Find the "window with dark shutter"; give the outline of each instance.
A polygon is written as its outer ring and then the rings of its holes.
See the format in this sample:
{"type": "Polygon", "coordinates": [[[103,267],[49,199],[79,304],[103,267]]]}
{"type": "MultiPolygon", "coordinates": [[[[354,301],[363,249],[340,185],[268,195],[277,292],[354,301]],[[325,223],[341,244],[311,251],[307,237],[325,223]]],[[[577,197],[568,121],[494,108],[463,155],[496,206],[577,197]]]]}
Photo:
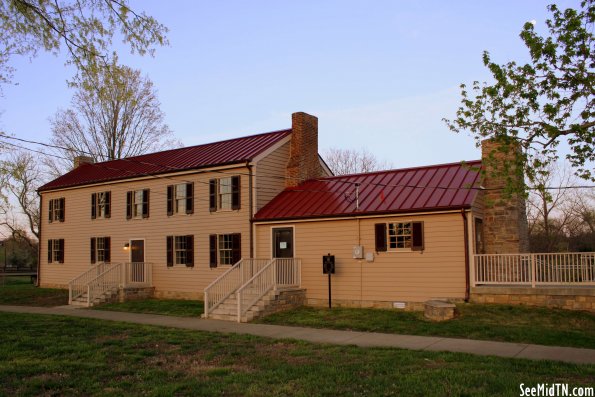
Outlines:
{"type": "Polygon", "coordinates": [[[412,251],[424,251],[424,227],[423,222],[412,222],[412,251]]]}
{"type": "Polygon", "coordinates": [[[94,237],[90,239],[90,262],[91,264],[95,264],[96,262],[96,237],[95,239],[94,237]]]}
{"type": "Polygon", "coordinates": [[[60,219],[59,217],[60,222],[64,222],[65,220],[65,198],[61,198],[60,201],[60,219]]]}
{"type": "Polygon", "coordinates": [[[194,267],[194,237],[193,235],[190,235],[186,236],[186,251],[187,249],[186,258],[186,266],[189,267],[194,267]]]}
{"type": "Polygon", "coordinates": [[[107,262],[111,262],[111,238],[109,237],[104,237],[104,261],[107,262]]]}
{"type": "Polygon", "coordinates": [[[237,234],[232,234],[232,264],[234,264],[238,262],[241,258],[241,234],[239,233],[235,233],[237,234]]]}
{"type": "Polygon", "coordinates": [[[240,209],[240,176],[233,176],[232,179],[232,210],[236,210],[240,209]]]}
{"type": "Polygon", "coordinates": [[[213,212],[217,210],[217,180],[212,178],[209,182],[209,209],[212,213],[213,212]]]}
{"type": "Polygon", "coordinates": [[[65,246],[64,239],[60,239],[59,241],[58,239],[59,245],[59,251],[58,255],[59,259],[58,262],[60,263],[64,263],[65,251],[65,246]]]}
{"type": "Polygon", "coordinates": [[[375,224],[375,247],[377,252],[383,252],[387,251],[387,227],[385,223],[377,223],[379,224],[375,224]]]}
{"type": "Polygon", "coordinates": [[[190,183],[186,184],[186,214],[191,214],[195,211],[193,210],[194,194],[194,183],[190,183]]]}
{"type": "Polygon", "coordinates": [[[51,240],[48,240],[48,255],[47,257],[48,263],[52,263],[53,255],[53,240],[49,239],[51,240]]]}
{"type": "Polygon", "coordinates": [[[142,217],[144,218],[148,218],[149,216],[149,189],[145,189],[143,190],[142,199],[142,217]]]}
{"type": "Polygon", "coordinates": [[[173,265],[173,240],[174,240],[173,236],[167,236],[166,239],[166,257],[167,255],[166,262],[168,267],[172,267],[173,265]]]}
{"type": "Polygon", "coordinates": [[[97,215],[97,195],[96,193],[92,193],[91,198],[91,219],[96,219],[97,215]]]}
{"type": "Polygon", "coordinates": [[[133,195],[133,191],[128,191],[126,197],[126,219],[131,219],[132,217],[132,213],[133,195]]]}
{"type": "Polygon", "coordinates": [[[217,240],[217,235],[210,235],[209,238],[209,264],[211,268],[213,268],[217,267],[217,244],[218,238],[217,240]]]}

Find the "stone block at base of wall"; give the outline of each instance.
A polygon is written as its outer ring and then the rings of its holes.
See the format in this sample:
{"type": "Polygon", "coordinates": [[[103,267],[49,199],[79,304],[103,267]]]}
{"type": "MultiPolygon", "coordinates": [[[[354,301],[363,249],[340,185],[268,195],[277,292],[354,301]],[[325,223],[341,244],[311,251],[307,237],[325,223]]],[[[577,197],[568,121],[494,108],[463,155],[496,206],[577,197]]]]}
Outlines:
{"type": "Polygon", "coordinates": [[[455,317],[456,305],[448,302],[435,300],[430,300],[425,303],[424,317],[433,321],[444,321],[452,319],[455,317]]]}
{"type": "Polygon", "coordinates": [[[126,288],[120,289],[117,298],[117,302],[123,302],[148,299],[153,297],[155,289],[154,287],[144,287],[140,288],[126,288]]]}
{"type": "Polygon", "coordinates": [[[306,289],[292,289],[290,290],[279,290],[274,299],[258,314],[258,318],[279,312],[293,309],[304,306],[306,302],[306,289]]]}
{"type": "MultiPolygon", "coordinates": [[[[332,302],[332,307],[361,308],[395,309],[406,311],[425,311],[425,302],[404,301],[387,301],[355,300],[333,299],[332,302]],[[400,307],[402,303],[405,307],[400,307]],[[399,304],[396,307],[395,304],[399,304]]],[[[307,298],[306,306],[319,307],[328,307],[328,299],[307,298]]],[[[449,302],[462,302],[463,300],[459,298],[433,298],[437,300],[449,302]]]]}
{"type": "Polygon", "coordinates": [[[470,299],[473,303],[521,305],[546,307],[573,310],[582,310],[595,312],[595,288],[540,287],[536,288],[522,287],[513,287],[482,286],[471,288],[471,294],[470,299]]]}
{"type": "Polygon", "coordinates": [[[161,299],[168,299],[191,300],[200,300],[200,301],[204,300],[204,292],[200,291],[194,292],[167,291],[161,290],[155,290],[154,294],[154,298],[161,299]]]}

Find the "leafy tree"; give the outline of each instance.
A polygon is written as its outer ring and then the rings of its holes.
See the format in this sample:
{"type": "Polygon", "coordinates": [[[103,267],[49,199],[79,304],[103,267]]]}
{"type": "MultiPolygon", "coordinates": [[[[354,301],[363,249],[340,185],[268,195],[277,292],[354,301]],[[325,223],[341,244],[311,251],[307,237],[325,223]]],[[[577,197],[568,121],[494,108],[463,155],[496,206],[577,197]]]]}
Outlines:
{"type": "Polygon", "coordinates": [[[141,76],[140,71],[114,64],[108,71],[87,77],[79,84],[71,102],[71,109],[59,110],[51,120],[52,128],[51,144],[64,149],[55,149],[53,153],[68,160],[54,160],[58,157],[48,157],[48,162],[54,174],[61,174],[72,168],[73,158],[79,155],[90,155],[96,162],[118,159],[154,151],[167,147],[179,145],[172,137],[172,132],[165,123],[156,91],[150,78],[141,76]]]}
{"type": "MultiPolygon", "coordinates": [[[[595,181],[593,166],[595,159],[595,72],[595,53],[593,32],[595,17],[595,3],[591,0],[582,1],[580,10],[568,9],[562,11],[555,5],[547,6],[552,16],[546,23],[550,36],[542,37],[536,33],[532,23],[526,23],[520,35],[529,51],[530,61],[521,65],[513,61],[500,65],[492,61],[489,52],[484,52],[483,61],[495,80],[493,84],[474,82],[469,92],[465,84],[461,85],[461,105],[454,120],[443,119],[453,132],[468,130],[472,133],[478,145],[484,139],[491,138],[502,144],[502,151],[515,151],[519,153],[515,164],[505,164],[496,171],[502,174],[510,172],[524,173],[531,181],[541,173],[547,172],[547,165],[558,158],[559,145],[565,141],[571,152],[565,156],[573,167],[576,175],[586,180],[595,181]]],[[[524,190],[523,178],[510,178],[509,181],[520,181],[519,185],[510,187],[511,192],[524,190]]]]}
{"type": "Polygon", "coordinates": [[[68,56],[67,63],[75,65],[84,74],[93,74],[103,67],[112,63],[111,47],[113,38],[117,37],[129,45],[131,52],[140,54],[153,53],[155,45],[167,45],[166,33],[168,28],[143,12],[136,12],[130,8],[128,0],[5,0],[0,3],[0,83],[10,82],[14,69],[10,65],[10,58],[15,55],[35,56],[40,49],[56,54],[65,49],[68,56]]]}

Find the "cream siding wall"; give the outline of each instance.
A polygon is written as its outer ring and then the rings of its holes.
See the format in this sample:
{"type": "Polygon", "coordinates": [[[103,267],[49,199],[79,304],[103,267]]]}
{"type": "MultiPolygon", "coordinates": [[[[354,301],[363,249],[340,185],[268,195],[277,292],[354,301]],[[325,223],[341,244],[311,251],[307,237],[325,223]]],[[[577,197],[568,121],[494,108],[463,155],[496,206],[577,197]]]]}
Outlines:
{"type": "Polygon", "coordinates": [[[344,301],[350,304],[368,305],[372,302],[384,302],[391,303],[395,301],[420,302],[433,298],[448,298],[463,299],[465,295],[465,269],[463,220],[460,213],[424,215],[343,220],[326,220],[306,222],[289,222],[277,225],[261,224],[256,225],[256,252],[259,257],[270,257],[272,252],[271,241],[271,227],[294,226],[295,252],[294,257],[302,259],[302,286],[307,289],[307,298],[310,303],[317,302],[324,304],[328,298],[327,276],[322,273],[322,256],[330,253],[336,257],[336,273],[332,277],[333,300],[344,301]],[[424,221],[425,250],[421,252],[375,252],[375,236],[374,225],[379,222],[424,221]],[[352,259],[352,250],[354,245],[364,245],[364,252],[374,252],[374,262],[352,259]]]}
{"type": "Polygon", "coordinates": [[[285,171],[289,156],[290,141],[289,141],[256,163],[256,211],[262,208],[285,188],[285,171]]]}
{"type": "Polygon", "coordinates": [[[224,170],[228,175],[241,174],[241,210],[209,213],[209,179],[225,177],[221,172],[200,173],[171,177],[173,179],[160,178],[107,184],[102,186],[84,187],[58,192],[43,192],[43,202],[40,277],[41,285],[66,287],[69,281],[90,267],[90,237],[111,236],[111,262],[128,262],[130,253],[122,248],[131,239],[145,239],[145,262],[153,262],[153,278],[157,295],[169,295],[184,297],[202,298],[204,288],[230,266],[209,269],[209,234],[242,233],[242,257],[250,257],[249,188],[247,167],[224,170]],[[194,268],[177,265],[171,268],[166,267],[166,239],[167,235],[194,235],[194,268]],[[194,182],[194,214],[167,216],[167,185],[187,182],[194,182]],[[150,188],[150,218],[126,220],[126,191],[133,190],[150,188]],[[91,220],[91,193],[111,190],[111,218],[91,220]],[[47,239],[65,239],[65,260],[63,264],[47,263],[47,239]],[[66,197],[65,222],[48,223],[48,199],[66,197]]]}

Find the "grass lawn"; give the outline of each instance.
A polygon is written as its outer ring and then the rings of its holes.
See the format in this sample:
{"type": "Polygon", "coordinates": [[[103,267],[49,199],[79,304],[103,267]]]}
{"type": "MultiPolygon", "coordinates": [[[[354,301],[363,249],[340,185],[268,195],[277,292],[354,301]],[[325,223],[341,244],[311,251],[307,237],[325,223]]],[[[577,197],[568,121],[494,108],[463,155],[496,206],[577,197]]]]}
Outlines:
{"type": "Polygon", "coordinates": [[[257,321],[262,323],[322,328],[344,329],[364,331],[452,337],[564,346],[595,348],[595,314],[584,312],[520,306],[461,304],[457,306],[459,313],[458,317],[449,321],[438,323],[426,320],[421,312],[406,312],[394,310],[338,308],[315,308],[305,307],[272,315],[257,321]]]}
{"type": "Polygon", "coordinates": [[[0,304],[9,305],[44,306],[56,306],[68,304],[68,290],[44,288],[35,287],[31,282],[29,277],[6,277],[0,281],[0,304]]]}
{"type": "Polygon", "coordinates": [[[414,395],[434,396],[455,395],[519,395],[519,385],[534,386],[538,383],[568,383],[572,386],[592,386],[595,379],[595,366],[473,356],[455,353],[419,352],[395,349],[361,348],[350,346],[334,346],[225,334],[219,334],[64,317],[8,313],[0,313],[0,395],[198,395],[261,396],[414,395]]]}
{"type": "Polygon", "coordinates": [[[167,315],[187,317],[200,317],[204,309],[203,301],[189,300],[168,300],[148,299],[146,300],[132,301],[121,303],[113,303],[96,306],[93,309],[102,310],[119,311],[141,313],[162,314],[167,315]]]}

